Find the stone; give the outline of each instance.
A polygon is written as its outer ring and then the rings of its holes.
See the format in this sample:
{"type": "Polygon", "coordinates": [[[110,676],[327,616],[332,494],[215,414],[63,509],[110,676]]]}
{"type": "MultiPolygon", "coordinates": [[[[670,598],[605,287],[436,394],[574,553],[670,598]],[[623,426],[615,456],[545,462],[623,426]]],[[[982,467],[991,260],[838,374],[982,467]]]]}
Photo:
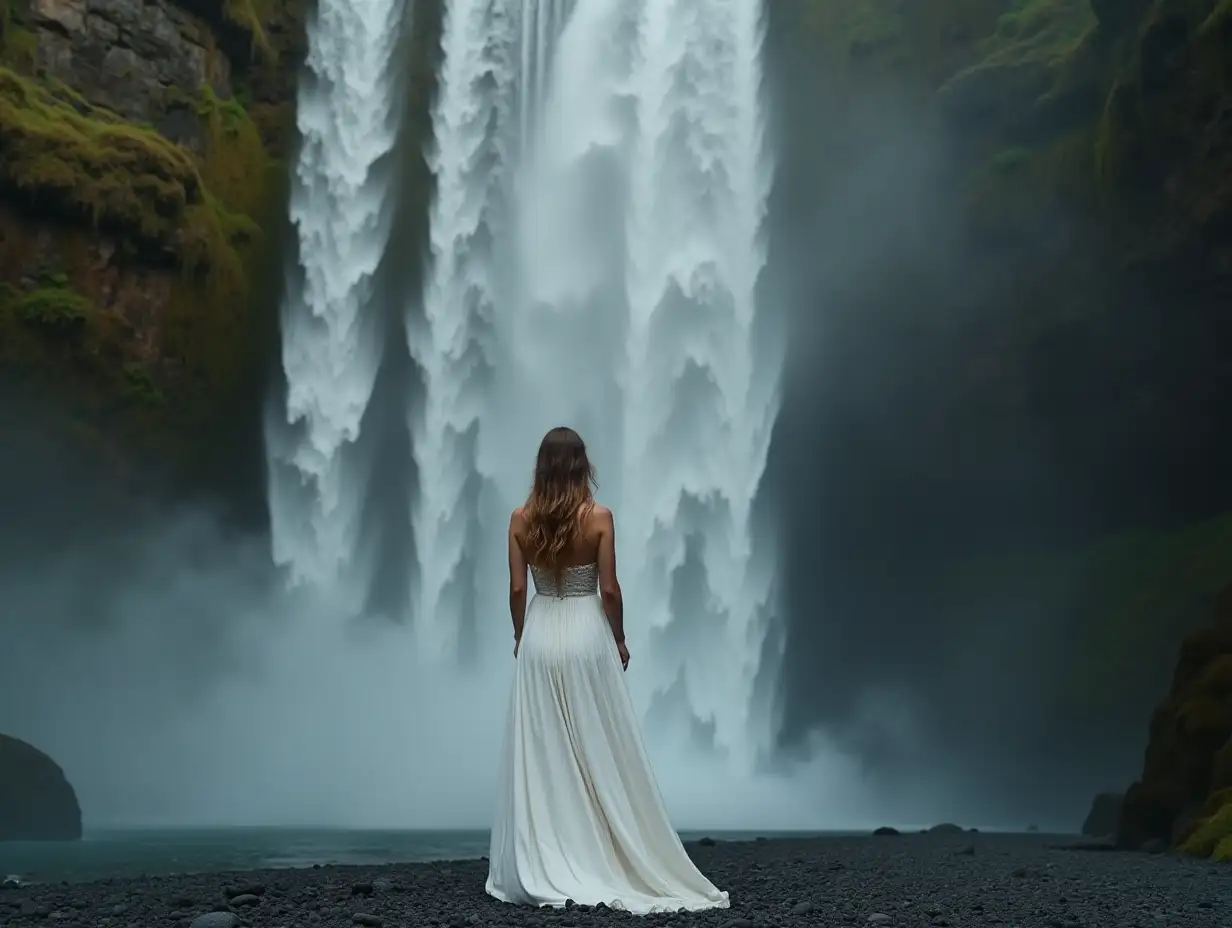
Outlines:
{"type": "Polygon", "coordinates": [[[0,734],[0,840],[80,840],[82,833],[81,811],[75,791],[58,765],[46,754],[26,742],[0,734]]]}
{"type": "Polygon", "coordinates": [[[83,31],[85,22],[86,12],[84,0],[33,0],[30,4],[30,13],[37,25],[58,29],[68,36],[83,31]]]}
{"type": "Polygon", "coordinates": [[[195,124],[182,120],[167,120],[177,111],[176,99],[193,100],[206,85],[222,98],[231,96],[230,63],[225,55],[209,53],[214,41],[206,23],[165,0],[32,0],[31,11],[37,38],[36,64],[47,73],[77,90],[90,103],[107,108],[128,119],[150,123],[176,141],[198,147],[200,140],[185,131],[196,130],[195,124]]]}
{"type": "Polygon", "coordinates": [[[230,912],[210,912],[199,916],[191,921],[189,928],[238,928],[241,922],[238,916],[230,912]]]}

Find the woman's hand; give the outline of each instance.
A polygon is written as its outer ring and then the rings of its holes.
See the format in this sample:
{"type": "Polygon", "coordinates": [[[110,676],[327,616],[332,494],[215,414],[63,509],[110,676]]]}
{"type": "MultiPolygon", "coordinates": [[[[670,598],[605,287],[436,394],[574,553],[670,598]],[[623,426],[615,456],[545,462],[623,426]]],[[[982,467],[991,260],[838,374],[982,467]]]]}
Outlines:
{"type": "Polygon", "coordinates": [[[630,659],[628,650],[625,642],[618,642],[618,652],[622,665],[622,669],[626,670],[630,659]]]}

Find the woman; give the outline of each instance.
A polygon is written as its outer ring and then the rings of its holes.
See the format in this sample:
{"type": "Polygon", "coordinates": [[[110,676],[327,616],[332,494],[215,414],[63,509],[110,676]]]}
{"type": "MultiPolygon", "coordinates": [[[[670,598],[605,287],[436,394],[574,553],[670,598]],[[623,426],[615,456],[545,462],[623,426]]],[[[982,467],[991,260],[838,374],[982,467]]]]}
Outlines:
{"type": "Polygon", "coordinates": [[[669,821],[644,748],[622,672],[630,661],[623,630],[623,603],[616,575],[613,514],[592,498],[593,471],[582,439],[569,428],[548,431],[539,448],[532,490],[526,503],[511,515],[508,537],[510,596],[516,666],[499,781],[496,817],[492,833],[487,892],[502,901],[538,905],[599,904],[636,913],[727,908],[729,899],[695,868],[669,821]],[[526,577],[528,564],[537,593],[526,609],[526,577]]]}

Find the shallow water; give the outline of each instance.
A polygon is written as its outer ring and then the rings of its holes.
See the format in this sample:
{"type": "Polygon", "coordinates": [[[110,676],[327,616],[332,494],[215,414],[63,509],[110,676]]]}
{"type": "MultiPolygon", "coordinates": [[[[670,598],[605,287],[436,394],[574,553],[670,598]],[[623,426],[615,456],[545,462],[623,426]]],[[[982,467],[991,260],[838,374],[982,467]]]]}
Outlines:
{"type": "MultiPolygon", "coordinates": [[[[227,828],[89,829],[81,842],[0,842],[0,878],[13,873],[28,881],[49,882],[265,868],[308,867],[317,864],[375,864],[479,857],[488,853],[489,833],[485,830],[359,830],[312,828],[235,827],[227,828]]],[[[681,832],[683,840],[695,840],[705,834],[721,839],[747,839],[788,835],[781,832],[711,832],[681,832]]]]}

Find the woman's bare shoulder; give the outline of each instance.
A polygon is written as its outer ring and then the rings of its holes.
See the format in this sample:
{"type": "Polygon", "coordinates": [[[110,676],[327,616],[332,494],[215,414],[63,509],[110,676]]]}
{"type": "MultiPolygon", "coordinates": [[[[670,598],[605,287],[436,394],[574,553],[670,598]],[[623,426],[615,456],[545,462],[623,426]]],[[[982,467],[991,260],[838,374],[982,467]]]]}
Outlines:
{"type": "Polygon", "coordinates": [[[588,523],[598,526],[611,524],[613,517],[611,509],[596,501],[591,504],[587,517],[588,523]]]}
{"type": "Polygon", "coordinates": [[[510,519],[510,525],[519,527],[525,525],[526,521],[525,506],[519,506],[512,511],[510,519]]]}

